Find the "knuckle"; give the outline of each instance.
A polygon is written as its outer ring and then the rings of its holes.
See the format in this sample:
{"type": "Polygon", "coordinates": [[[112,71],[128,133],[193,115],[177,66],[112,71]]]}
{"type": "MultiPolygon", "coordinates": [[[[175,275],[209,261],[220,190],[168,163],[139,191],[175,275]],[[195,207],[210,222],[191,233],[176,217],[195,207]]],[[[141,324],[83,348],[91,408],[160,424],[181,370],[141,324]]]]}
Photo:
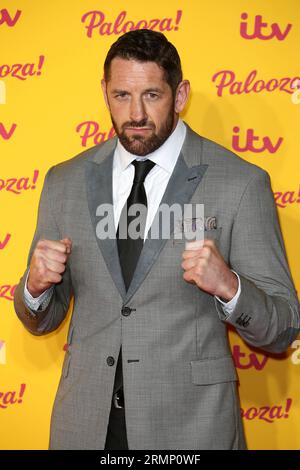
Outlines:
{"type": "Polygon", "coordinates": [[[195,269],[195,273],[199,276],[202,275],[202,267],[199,265],[197,265],[195,269]]]}
{"type": "Polygon", "coordinates": [[[211,247],[209,246],[205,246],[203,249],[203,253],[205,254],[209,254],[211,251],[211,247]]]}
{"type": "Polygon", "coordinates": [[[37,272],[40,277],[41,278],[45,278],[47,274],[47,270],[45,266],[43,265],[39,267],[37,271],[37,272]]]}
{"type": "Polygon", "coordinates": [[[66,267],[65,265],[61,265],[59,268],[59,271],[57,272],[62,273],[65,271],[66,267]]]}
{"type": "Polygon", "coordinates": [[[200,266],[203,268],[207,267],[208,265],[208,260],[209,259],[205,258],[201,260],[201,262],[200,266]]]}
{"type": "Polygon", "coordinates": [[[51,276],[49,277],[49,281],[53,283],[59,283],[62,278],[60,274],[58,273],[51,273],[51,276]]]}

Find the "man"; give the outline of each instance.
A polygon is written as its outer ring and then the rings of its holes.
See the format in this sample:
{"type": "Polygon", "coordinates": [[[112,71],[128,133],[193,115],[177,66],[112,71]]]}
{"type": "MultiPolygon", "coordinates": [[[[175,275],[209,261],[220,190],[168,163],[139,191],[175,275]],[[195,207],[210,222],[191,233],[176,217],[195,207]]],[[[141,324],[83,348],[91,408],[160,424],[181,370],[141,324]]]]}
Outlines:
{"type": "Polygon", "coordinates": [[[112,46],[105,61],[102,88],[117,136],[110,140],[50,169],[47,173],[41,197],[37,227],[28,258],[28,266],[16,290],[15,307],[18,316],[28,330],[38,336],[56,329],[66,316],[71,297],[74,296],[74,307],[68,335],[68,348],[52,415],[50,449],[244,449],[245,445],[236,386],[237,377],[230,352],[225,325],[231,324],[248,343],[267,351],[282,352],[295,339],[299,328],[299,304],[288,267],[268,174],[256,166],[246,162],[222,147],[196,134],[179,117],[187,102],[190,87],[188,80],[182,80],[180,60],[176,49],[161,33],[138,29],[121,36],[112,46]],[[197,248],[195,240],[186,250],[185,239],[177,236],[184,228],[185,219],[178,225],[171,221],[170,239],[147,236],[163,203],[169,207],[175,204],[205,205],[204,246],[197,248]],[[121,237],[121,228],[129,231],[130,209],[135,203],[147,208],[139,223],[140,238],[121,237]],[[113,207],[113,236],[104,238],[100,229],[105,207],[113,207]]]}

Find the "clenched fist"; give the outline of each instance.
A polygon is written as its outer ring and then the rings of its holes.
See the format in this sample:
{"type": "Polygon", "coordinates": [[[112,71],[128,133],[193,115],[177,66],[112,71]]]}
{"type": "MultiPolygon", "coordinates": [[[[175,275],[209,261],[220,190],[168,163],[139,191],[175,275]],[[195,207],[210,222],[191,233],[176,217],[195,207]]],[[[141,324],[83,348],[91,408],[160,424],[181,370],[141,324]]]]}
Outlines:
{"type": "Polygon", "coordinates": [[[27,289],[33,297],[37,297],[53,285],[59,283],[62,279],[62,275],[66,268],[66,263],[71,252],[72,248],[72,240],[69,238],[65,238],[58,241],[41,239],[38,242],[32,255],[29,274],[27,282],[27,289]]]}
{"type": "Polygon", "coordinates": [[[188,282],[196,285],[201,289],[211,294],[219,297],[226,302],[232,299],[238,290],[238,280],[236,275],[229,268],[215,244],[213,240],[207,239],[204,240],[202,248],[197,249],[193,249],[193,243],[199,243],[197,242],[193,242],[189,243],[190,249],[184,251],[182,255],[183,261],[181,265],[184,270],[183,278],[188,282]]]}

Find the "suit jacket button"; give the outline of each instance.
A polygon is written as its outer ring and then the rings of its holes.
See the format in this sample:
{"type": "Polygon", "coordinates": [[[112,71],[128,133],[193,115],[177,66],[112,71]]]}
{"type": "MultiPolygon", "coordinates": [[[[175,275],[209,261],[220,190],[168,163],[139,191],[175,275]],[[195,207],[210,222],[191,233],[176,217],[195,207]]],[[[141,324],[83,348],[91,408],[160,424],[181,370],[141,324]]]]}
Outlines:
{"type": "Polygon", "coordinates": [[[131,310],[133,310],[129,307],[122,307],[121,312],[123,316],[129,316],[131,314],[131,310]]]}
{"type": "Polygon", "coordinates": [[[109,366],[113,366],[115,362],[115,360],[112,356],[108,356],[110,357],[107,357],[107,363],[109,366]]]}

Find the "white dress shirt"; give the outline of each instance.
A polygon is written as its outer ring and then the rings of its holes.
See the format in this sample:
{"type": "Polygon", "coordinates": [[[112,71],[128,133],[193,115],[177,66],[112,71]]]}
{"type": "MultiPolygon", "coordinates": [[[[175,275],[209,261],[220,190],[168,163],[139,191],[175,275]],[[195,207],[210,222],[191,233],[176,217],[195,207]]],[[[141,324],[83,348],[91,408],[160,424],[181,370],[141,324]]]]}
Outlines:
{"type": "MultiPolygon", "coordinates": [[[[149,159],[156,164],[148,174],[145,180],[144,185],[147,198],[147,216],[145,230],[144,241],[152,223],[176,163],[186,135],[186,127],[181,119],[179,119],[176,127],[172,133],[164,143],[158,149],[144,157],[138,157],[128,152],[118,140],[115,150],[113,160],[113,173],[112,178],[114,217],[115,227],[118,227],[119,220],[122,209],[129,196],[133,182],[134,176],[134,166],[130,163],[135,159],[140,160],[149,159]]],[[[32,297],[27,288],[27,278],[26,280],[24,294],[25,300],[28,306],[32,310],[45,309],[51,298],[54,286],[47,290],[36,298],[32,297]]],[[[221,303],[225,316],[230,315],[233,311],[238,300],[241,290],[239,277],[235,271],[232,271],[237,275],[239,286],[236,294],[228,303],[224,302],[216,296],[214,297],[221,303]]]]}

